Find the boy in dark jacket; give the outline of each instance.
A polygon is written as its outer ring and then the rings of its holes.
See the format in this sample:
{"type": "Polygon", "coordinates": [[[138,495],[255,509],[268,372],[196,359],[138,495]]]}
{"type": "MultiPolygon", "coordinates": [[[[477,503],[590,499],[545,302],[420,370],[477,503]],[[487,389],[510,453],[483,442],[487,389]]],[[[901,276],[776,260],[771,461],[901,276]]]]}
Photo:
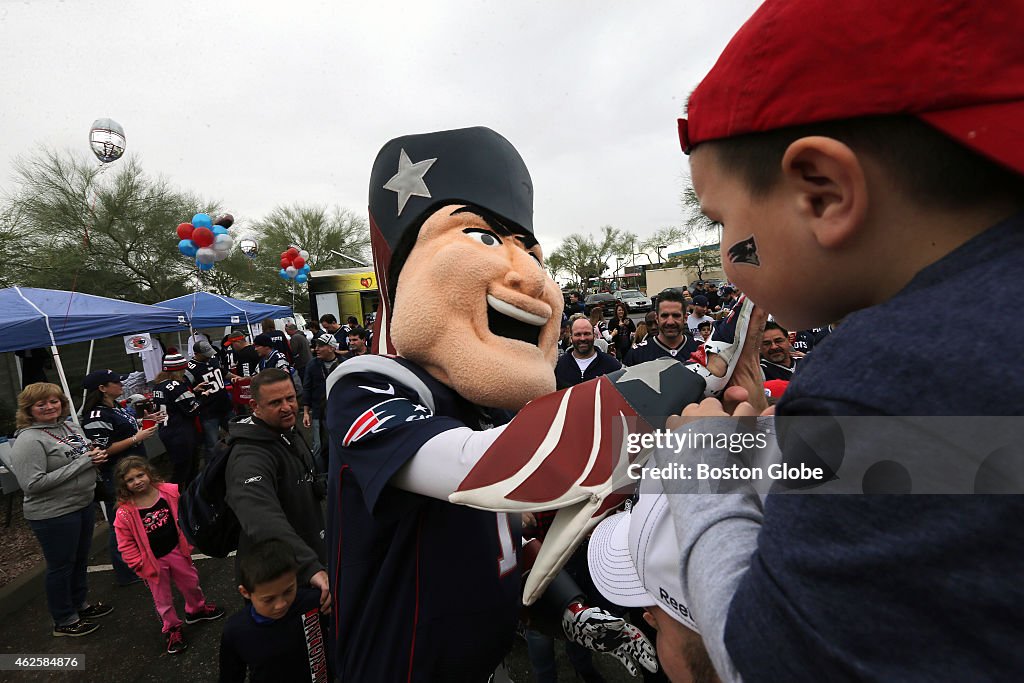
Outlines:
{"type": "Polygon", "coordinates": [[[327,660],[323,644],[323,627],[317,591],[309,588],[299,588],[296,573],[298,565],[288,544],[279,540],[271,539],[255,544],[241,563],[241,583],[238,587],[239,592],[250,604],[232,616],[226,623],[221,636],[219,682],[224,683],[243,683],[248,671],[250,683],[308,680],[321,683],[329,680],[327,660]]]}

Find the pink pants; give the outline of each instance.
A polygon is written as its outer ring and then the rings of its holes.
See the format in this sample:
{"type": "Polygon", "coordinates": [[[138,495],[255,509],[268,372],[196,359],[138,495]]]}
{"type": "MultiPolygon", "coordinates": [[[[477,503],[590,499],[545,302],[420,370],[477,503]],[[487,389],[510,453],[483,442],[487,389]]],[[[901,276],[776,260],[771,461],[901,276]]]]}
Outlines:
{"type": "Polygon", "coordinates": [[[198,574],[190,559],[185,557],[177,546],[173,551],[157,560],[160,570],[158,579],[146,581],[153,597],[156,609],[163,623],[162,631],[166,633],[181,626],[182,622],[175,610],[171,586],[172,581],[184,597],[186,612],[194,614],[202,611],[205,606],[205,598],[200,586],[198,574]]]}

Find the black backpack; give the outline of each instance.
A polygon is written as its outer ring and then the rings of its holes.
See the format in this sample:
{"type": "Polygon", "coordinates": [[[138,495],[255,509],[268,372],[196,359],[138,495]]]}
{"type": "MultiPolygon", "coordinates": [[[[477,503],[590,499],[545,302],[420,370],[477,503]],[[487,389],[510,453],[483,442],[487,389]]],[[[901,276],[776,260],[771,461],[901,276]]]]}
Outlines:
{"type": "Polygon", "coordinates": [[[179,502],[178,519],[179,525],[189,543],[203,553],[212,557],[222,558],[238,548],[240,525],[236,516],[226,500],[226,467],[232,449],[228,448],[217,453],[197,475],[182,494],[179,502]]]}

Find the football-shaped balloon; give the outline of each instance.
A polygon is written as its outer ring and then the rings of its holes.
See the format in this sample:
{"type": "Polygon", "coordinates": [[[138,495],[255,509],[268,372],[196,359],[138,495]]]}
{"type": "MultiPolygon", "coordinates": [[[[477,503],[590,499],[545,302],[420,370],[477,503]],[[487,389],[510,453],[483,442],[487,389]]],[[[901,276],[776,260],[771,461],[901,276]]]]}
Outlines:
{"type": "Polygon", "coordinates": [[[176,230],[178,238],[184,240],[191,239],[192,233],[194,230],[194,226],[190,223],[182,223],[177,226],[176,230]]]}
{"type": "Polygon", "coordinates": [[[191,238],[194,243],[201,248],[208,247],[214,243],[214,233],[207,227],[196,227],[192,234],[191,238]]]}
{"type": "Polygon", "coordinates": [[[230,228],[234,221],[233,216],[229,213],[225,213],[218,216],[214,224],[217,225],[222,226],[226,228],[230,228]]]}

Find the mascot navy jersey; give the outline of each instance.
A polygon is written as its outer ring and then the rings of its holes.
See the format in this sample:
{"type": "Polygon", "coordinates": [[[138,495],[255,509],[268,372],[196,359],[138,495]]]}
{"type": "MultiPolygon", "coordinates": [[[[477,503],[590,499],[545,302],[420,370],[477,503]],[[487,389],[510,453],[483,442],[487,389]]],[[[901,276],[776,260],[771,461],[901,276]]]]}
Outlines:
{"type": "Polygon", "coordinates": [[[336,670],[343,681],[485,681],[511,647],[520,605],[520,579],[517,554],[520,545],[519,516],[483,511],[403,491],[387,484],[427,441],[446,431],[462,427],[483,430],[508,422],[509,414],[484,410],[455,394],[416,365],[399,358],[375,358],[382,372],[344,373],[331,389],[326,413],[332,441],[328,494],[329,570],[335,603],[332,618],[336,670]]]}

